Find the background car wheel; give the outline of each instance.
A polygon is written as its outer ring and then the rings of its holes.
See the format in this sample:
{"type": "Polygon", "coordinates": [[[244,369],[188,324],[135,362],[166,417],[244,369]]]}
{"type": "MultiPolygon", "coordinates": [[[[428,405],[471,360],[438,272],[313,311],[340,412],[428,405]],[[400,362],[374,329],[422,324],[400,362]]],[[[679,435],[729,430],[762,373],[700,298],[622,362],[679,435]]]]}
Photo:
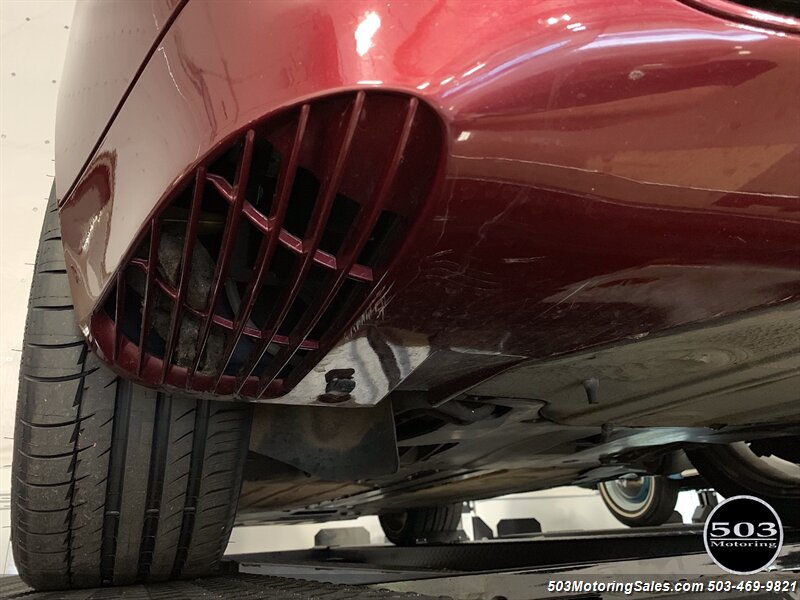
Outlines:
{"type": "Polygon", "coordinates": [[[658,526],[668,521],[675,509],[679,490],[678,482],[662,476],[631,476],[605,482],[601,482],[598,486],[602,499],[615,518],[622,523],[632,527],[658,526]]]}
{"type": "Polygon", "coordinates": [[[394,544],[404,546],[413,545],[420,541],[447,541],[454,536],[460,524],[462,504],[458,503],[451,505],[410,509],[402,512],[382,514],[379,518],[383,530],[388,540],[394,544]]]}
{"type": "Polygon", "coordinates": [[[51,194],[38,250],[23,347],[15,431],[11,497],[12,547],[20,577],[36,589],[50,589],[131,583],[205,574],[212,570],[225,549],[235,514],[250,426],[250,409],[230,403],[213,402],[154,392],[120,379],[88,350],[73,313],[54,198],[51,194]]]}
{"type": "Polygon", "coordinates": [[[800,467],[798,454],[799,437],[766,439],[750,443],[743,442],[727,445],[711,445],[686,451],[689,458],[702,476],[723,496],[748,495],[756,496],[771,504],[780,515],[784,525],[800,526],[800,467]]]}

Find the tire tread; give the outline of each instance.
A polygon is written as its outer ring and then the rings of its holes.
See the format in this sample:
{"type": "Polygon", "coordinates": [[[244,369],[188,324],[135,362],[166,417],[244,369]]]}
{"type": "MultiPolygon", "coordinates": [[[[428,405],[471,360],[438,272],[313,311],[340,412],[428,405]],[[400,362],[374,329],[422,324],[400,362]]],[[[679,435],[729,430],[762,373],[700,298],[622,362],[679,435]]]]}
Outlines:
{"type": "Polygon", "coordinates": [[[62,248],[54,194],[46,213],[35,267],[23,347],[12,466],[12,546],[19,573],[30,586],[43,590],[155,581],[212,571],[224,551],[235,515],[250,426],[249,407],[154,392],[119,378],[89,350],[76,322],[62,248]],[[207,423],[197,425],[198,406],[204,406],[207,423]],[[224,439],[226,452],[214,443],[224,439]]]}

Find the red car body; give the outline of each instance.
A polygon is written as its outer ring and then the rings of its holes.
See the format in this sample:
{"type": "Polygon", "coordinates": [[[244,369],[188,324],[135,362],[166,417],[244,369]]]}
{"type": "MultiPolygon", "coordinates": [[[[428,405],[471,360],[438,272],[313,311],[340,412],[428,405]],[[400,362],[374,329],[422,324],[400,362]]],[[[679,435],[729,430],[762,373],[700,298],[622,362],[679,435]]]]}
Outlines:
{"type": "MultiPolygon", "coordinates": [[[[219,2],[155,0],[111,8],[85,3],[67,60],[58,113],[56,178],[64,245],[77,314],[92,347],[122,375],[150,385],[208,395],[292,404],[374,405],[393,391],[425,391],[434,406],[469,390],[478,395],[542,400],[552,421],[573,425],[684,426],[748,424],[800,417],[796,404],[800,381],[794,329],[800,296],[800,32],[797,21],[723,0],[511,1],[478,5],[470,2],[219,2]],[[368,290],[324,337],[309,342],[308,327],[286,333],[280,344],[311,355],[292,379],[195,374],[152,355],[121,333],[120,316],[104,310],[132,263],[139,265],[155,290],[154,243],[149,255],[136,255],[176,197],[191,187],[194,176],[250,131],[322,109],[346,120],[358,102],[406,102],[427,120],[412,152],[396,162],[406,187],[422,182],[404,237],[381,269],[356,272],[358,264],[320,252],[295,236],[280,243],[341,277],[369,282],[368,290]],[[327,395],[325,374],[346,370],[356,386],[339,398],[327,395]],[[586,398],[587,381],[599,380],[600,398],[586,398]]],[[[371,123],[349,155],[367,172],[377,150],[411,131],[387,114],[371,123]]],[[[216,316],[204,324],[262,338],[239,317],[216,316]]],[[[248,218],[268,235],[279,235],[252,205],[248,218]]],[[[236,206],[235,181],[215,180],[231,205],[236,206]]],[[[176,284],[169,292],[173,303],[186,300],[176,284]]]]}

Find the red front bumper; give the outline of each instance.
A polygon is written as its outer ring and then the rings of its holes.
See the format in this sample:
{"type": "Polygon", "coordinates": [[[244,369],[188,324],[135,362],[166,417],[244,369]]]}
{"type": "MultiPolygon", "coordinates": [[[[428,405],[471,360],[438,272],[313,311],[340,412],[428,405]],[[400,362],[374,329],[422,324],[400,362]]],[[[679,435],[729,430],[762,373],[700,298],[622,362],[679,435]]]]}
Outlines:
{"type": "MultiPolygon", "coordinates": [[[[125,375],[153,385],[186,388],[187,379],[179,369],[166,371],[129,340],[115,341],[113,321],[101,309],[121,267],[129,264],[154,219],[198,171],[256,122],[341,94],[393,92],[433,108],[446,131],[442,169],[401,248],[340,333],[312,375],[276,392],[289,402],[317,402],[325,389],[323,371],[355,369],[352,403],[374,404],[439,350],[469,354],[474,368],[554,355],[800,298],[800,110],[800,38],[725,20],[671,0],[613,3],[503,2],[478,11],[473,3],[319,2],[207,3],[194,0],[182,10],[143,72],[61,212],[63,236],[77,313],[100,353],[125,375]]],[[[198,377],[189,389],[233,394],[237,381],[198,377]]],[[[420,386],[440,385],[460,373],[417,373],[420,386]]],[[[297,350],[309,342],[300,329],[287,335],[297,350]]],[[[439,144],[428,144],[427,162],[438,164],[439,144]]],[[[380,148],[388,132],[375,126],[373,145],[380,148]]],[[[240,392],[257,396],[263,385],[249,383],[240,392]]]]}

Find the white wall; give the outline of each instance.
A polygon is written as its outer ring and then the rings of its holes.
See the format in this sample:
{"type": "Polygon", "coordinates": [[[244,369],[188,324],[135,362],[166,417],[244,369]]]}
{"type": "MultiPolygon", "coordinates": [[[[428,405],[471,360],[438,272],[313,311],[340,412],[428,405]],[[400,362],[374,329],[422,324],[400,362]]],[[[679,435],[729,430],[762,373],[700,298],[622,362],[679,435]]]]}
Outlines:
{"type": "Polygon", "coordinates": [[[0,573],[10,564],[8,504],[12,440],[21,346],[34,258],[42,220],[53,178],[53,145],[56,98],[74,5],[74,0],[35,1],[31,0],[0,0],[0,573]]]}

